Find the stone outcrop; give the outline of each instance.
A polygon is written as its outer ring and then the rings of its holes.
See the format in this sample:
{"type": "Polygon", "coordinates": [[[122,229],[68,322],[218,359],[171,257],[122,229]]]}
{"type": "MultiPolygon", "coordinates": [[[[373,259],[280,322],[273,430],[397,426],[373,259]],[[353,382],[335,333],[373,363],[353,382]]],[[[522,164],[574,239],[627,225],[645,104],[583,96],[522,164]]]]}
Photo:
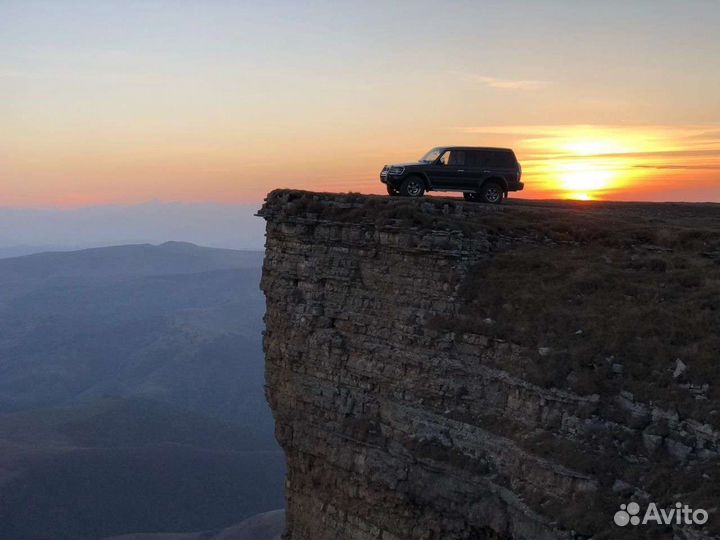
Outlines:
{"type": "MultiPolygon", "coordinates": [[[[536,221],[577,211],[561,207],[495,207],[444,199],[413,201],[387,198],[277,191],[270,194],[260,214],[268,223],[262,286],[266,296],[266,392],[276,420],[276,435],[287,456],[287,539],[425,539],[710,538],[717,532],[712,488],[698,490],[700,485],[717,483],[720,430],[700,412],[694,417],[680,412],[672,399],[643,399],[622,381],[622,362],[611,358],[607,364],[608,387],[585,393],[572,384],[575,372],[550,384],[528,374],[552,352],[554,344],[529,344],[492,330],[502,321],[467,312],[468,276],[493,263],[497,254],[537,245],[557,249],[583,249],[583,239],[550,239],[536,221]],[[631,500],[672,504],[678,500],[706,508],[712,517],[706,526],[616,527],[611,520],[621,504],[631,500]]],[[[714,398],[691,399],[692,403],[712,403],[714,398]]],[[[675,366],[667,366],[671,385],[675,366]]]]}

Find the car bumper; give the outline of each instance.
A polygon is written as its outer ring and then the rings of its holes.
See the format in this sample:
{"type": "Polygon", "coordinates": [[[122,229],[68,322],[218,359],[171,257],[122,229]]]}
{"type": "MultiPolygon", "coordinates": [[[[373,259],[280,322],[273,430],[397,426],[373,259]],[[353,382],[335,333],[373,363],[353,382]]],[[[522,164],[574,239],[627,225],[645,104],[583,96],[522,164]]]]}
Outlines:
{"type": "Polygon", "coordinates": [[[401,182],[402,175],[389,175],[381,173],[380,176],[380,180],[383,184],[387,184],[393,187],[398,187],[401,182]]]}
{"type": "Polygon", "coordinates": [[[508,185],[508,191],[522,191],[524,188],[524,183],[522,182],[516,182],[516,183],[508,185]]]}

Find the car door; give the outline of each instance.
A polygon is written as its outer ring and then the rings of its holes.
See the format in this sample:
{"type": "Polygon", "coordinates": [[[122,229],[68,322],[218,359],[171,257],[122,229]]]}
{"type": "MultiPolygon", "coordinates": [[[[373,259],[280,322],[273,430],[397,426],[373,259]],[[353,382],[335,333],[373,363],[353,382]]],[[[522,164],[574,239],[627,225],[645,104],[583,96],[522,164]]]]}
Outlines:
{"type": "Polygon", "coordinates": [[[428,168],[428,175],[432,188],[437,190],[448,189],[462,189],[458,186],[461,184],[460,178],[464,174],[465,152],[461,150],[448,149],[431,165],[428,168]]]}
{"type": "Polygon", "coordinates": [[[486,157],[484,152],[477,150],[470,150],[466,152],[464,172],[461,179],[462,180],[463,188],[468,191],[476,191],[482,183],[485,176],[485,169],[487,168],[486,157]]]}

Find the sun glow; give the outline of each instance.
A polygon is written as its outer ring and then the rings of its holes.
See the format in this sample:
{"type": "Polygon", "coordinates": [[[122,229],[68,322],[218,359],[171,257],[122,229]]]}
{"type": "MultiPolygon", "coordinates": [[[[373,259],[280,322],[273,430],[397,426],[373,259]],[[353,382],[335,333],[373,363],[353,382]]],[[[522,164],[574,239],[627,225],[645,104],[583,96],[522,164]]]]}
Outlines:
{"type": "Polygon", "coordinates": [[[560,145],[560,149],[568,153],[577,155],[586,156],[605,154],[620,154],[634,151],[634,149],[621,141],[608,139],[602,140],[574,140],[560,145]]]}
{"type": "Polygon", "coordinates": [[[643,168],[647,155],[660,151],[673,150],[664,134],[640,128],[608,128],[600,126],[547,126],[528,129],[528,136],[520,144],[526,157],[523,161],[529,182],[531,178],[539,190],[552,197],[582,200],[593,200],[613,197],[649,174],[649,170],[643,168]]]}
{"type": "Polygon", "coordinates": [[[633,160],[628,157],[635,153],[648,150],[648,142],[640,138],[635,134],[621,133],[610,136],[606,134],[592,133],[592,130],[579,129],[577,134],[570,132],[558,138],[555,142],[555,148],[549,148],[556,153],[548,171],[552,176],[552,180],[561,197],[580,200],[592,200],[602,198],[605,193],[625,187],[635,173],[633,160]]]}
{"type": "Polygon", "coordinates": [[[616,176],[615,172],[601,168],[598,164],[587,161],[571,161],[557,164],[559,181],[563,190],[575,192],[596,192],[606,189],[611,183],[616,176]]]}
{"type": "Polygon", "coordinates": [[[640,174],[640,169],[635,168],[633,160],[619,155],[588,154],[589,146],[582,145],[582,153],[576,155],[566,154],[536,160],[529,165],[534,177],[542,183],[543,190],[550,192],[556,197],[586,200],[603,199],[605,194],[622,189],[634,178],[640,174]]]}

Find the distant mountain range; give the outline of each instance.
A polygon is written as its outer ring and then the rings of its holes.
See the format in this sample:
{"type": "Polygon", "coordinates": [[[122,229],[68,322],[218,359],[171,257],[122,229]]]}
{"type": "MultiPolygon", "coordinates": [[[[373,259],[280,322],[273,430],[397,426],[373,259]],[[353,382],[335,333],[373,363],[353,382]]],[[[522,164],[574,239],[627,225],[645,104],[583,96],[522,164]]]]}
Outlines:
{"type": "Polygon", "coordinates": [[[258,289],[262,252],[207,248],[183,242],[170,242],[159,245],[131,245],[66,252],[44,253],[0,260],[0,538],[95,538],[138,532],[220,530],[254,514],[283,507],[284,459],[273,437],[273,422],[263,395],[262,318],[265,300],[258,289]]]}
{"type": "Polygon", "coordinates": [[[264,225],[262,220],[254,216],[260,204],[179,203],[151,201],[141,204],[119,205],[102,205],[65,209],[55,208],[41,209],[0,207],[0,257],[18,256],[43,251],[64,251],[76,249],[126,244],[152,243],[156,244],[168,240],[182,240],[208,246],[239,249],[262,249],[264,241],[264,225]]]}

